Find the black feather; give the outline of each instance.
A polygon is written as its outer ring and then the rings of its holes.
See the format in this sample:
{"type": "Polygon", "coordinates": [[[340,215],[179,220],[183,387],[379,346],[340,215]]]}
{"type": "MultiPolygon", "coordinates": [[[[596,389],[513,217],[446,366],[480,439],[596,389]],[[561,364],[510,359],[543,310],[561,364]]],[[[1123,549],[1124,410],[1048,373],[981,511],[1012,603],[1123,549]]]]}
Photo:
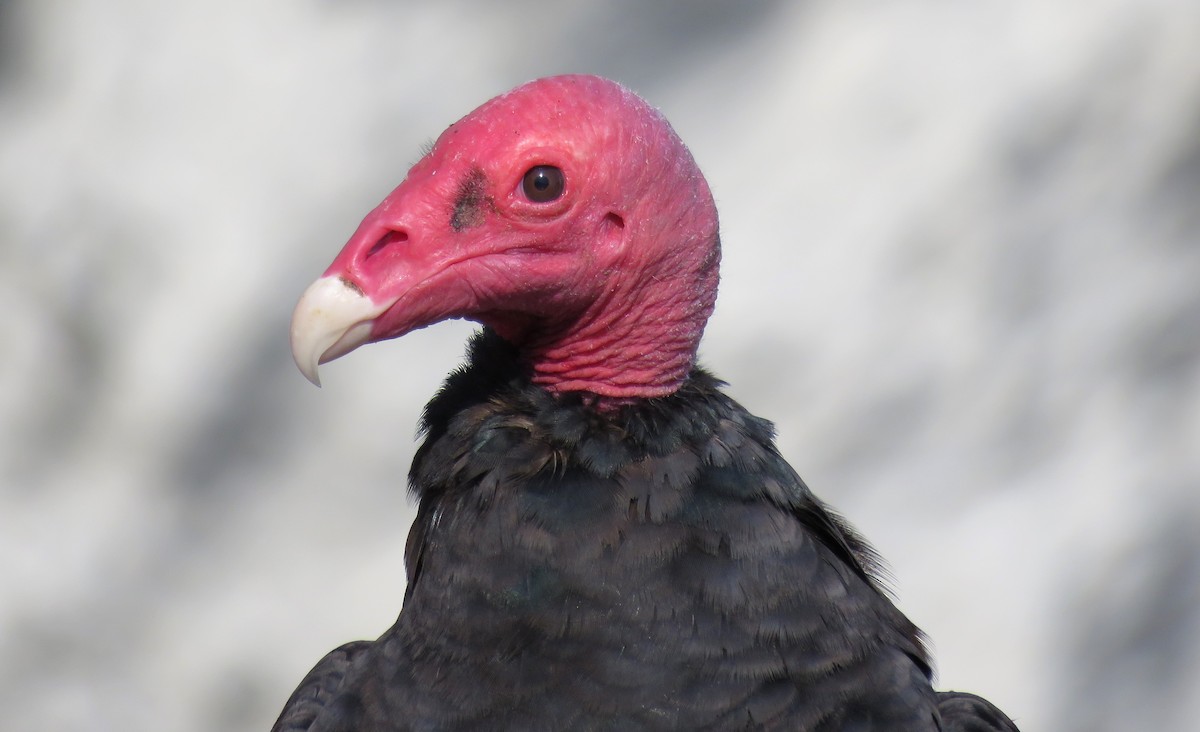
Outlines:
{"type": "Polygon", "coordinates": [[[657,730],[1007,730],[988,706],[934,693],[921,633],[893,604],[878,581],[879,561],[864,541],[816,498],[776,451],[771,423],[752,416],[721,391],[721,382],[698,368],[675,394],[599,413],[578,395],[555,396],[532,384],[514,349],[487,330],[471,340],[466,367],[455,371],[425,410],[420,427],[425,437],[410,472],[410,488],[421,502],[406,553],[410,585],[397,623],[373,644],[353,644],[331,654],[305,680],[284,711],[276,730],[657,730]]]}
{"type": "Polygon", "coordinates": [[[960,692],[944,692],[938,694],[938,705],[946,732],[1018,732],[1015,723],[1001,711],[985,699],[974,695],[960,692]]]}

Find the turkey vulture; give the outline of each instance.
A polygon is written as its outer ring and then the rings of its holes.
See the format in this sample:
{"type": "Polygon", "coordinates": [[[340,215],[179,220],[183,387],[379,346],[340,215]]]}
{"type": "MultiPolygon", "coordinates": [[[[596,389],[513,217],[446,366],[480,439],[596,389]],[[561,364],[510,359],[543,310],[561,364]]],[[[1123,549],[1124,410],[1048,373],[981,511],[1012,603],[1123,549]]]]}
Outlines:
{"type": "Polygon", "coordinates": [[[538,79],[490,101],[447,129],[395,190],[366,218],[327,271],[302,295],[290,330],[294,355],[302,372],[315,383],[318,366],[369,342],[393,338],[448,318],[480,322],[463,367],[451,375],[422,416],[423,438],[408,479],[420,506],[406,546],[407,590],[399,620],[377,640],[345,644],[320,661],[290,698],[273,729],[315,732],[366,730],[1016,730],[992,704],[969,694],[935,692],[921,632],[894,606],[876,578],[877,559],[863,539],[815,497],[775,448],[772,426],[725,395],[720,381],[696,365],[696,349],[716,296],[720,250],[717,215],[707,183],[684,145],[662,115],[621,85],[589,75],[538,79]]]}

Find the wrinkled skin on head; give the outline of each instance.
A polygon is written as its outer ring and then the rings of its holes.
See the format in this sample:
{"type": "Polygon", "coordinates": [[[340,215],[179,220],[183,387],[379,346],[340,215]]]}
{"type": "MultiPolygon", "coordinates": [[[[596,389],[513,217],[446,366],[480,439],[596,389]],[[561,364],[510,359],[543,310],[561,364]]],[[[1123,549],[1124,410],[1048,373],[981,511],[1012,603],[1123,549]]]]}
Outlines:
{"type": "Polygon", "coordinates": [[[521,349],[540,383],[553,391],[587,391],[603,397],[622,398],[670,394],[685,377],[715,298],[719,257],[716,214],[709,189],[687,149],[660,114],[622,86],[596,77],[569,76],[538,80],[491,100],[446,130],[402,182],[364,221],[326,272],[302,298],[293,320],[293,345],[298,365],[315,381],[316,366],[366,343],[395,337],[448,318],[466,318],[486,324],[521,349]],[[538,170],[552,173],[548,191],[538,190],[538,170]]]}

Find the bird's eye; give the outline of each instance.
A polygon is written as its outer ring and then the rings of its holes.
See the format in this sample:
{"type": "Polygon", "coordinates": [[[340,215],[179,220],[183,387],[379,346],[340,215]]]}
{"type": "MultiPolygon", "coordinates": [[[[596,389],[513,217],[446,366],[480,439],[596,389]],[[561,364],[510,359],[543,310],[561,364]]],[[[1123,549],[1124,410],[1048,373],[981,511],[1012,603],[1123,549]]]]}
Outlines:
{"type": "Polygon", "coordinates": [[[542,203],[556,200],[563,194],[565,183],[563,172],[559,168],[545,165],[541,165],[531,168],[524,176],[522,186],[525,195],[531,202],[542,203]]]}

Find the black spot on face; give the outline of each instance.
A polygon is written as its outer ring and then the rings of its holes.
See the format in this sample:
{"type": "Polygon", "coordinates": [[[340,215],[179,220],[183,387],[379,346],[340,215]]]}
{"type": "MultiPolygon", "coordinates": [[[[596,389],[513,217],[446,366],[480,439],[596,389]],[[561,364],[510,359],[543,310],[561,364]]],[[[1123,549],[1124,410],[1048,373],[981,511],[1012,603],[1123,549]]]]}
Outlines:
{"type": "Polygon", "coordinates": [[[450,221],[451,227],[456,231],[480,225],[484,222],[487,211],[492,205],[492,199],[486,195],[487,180],[483,171],[475,167],[465,179],[461,182],[450,221]]]}

